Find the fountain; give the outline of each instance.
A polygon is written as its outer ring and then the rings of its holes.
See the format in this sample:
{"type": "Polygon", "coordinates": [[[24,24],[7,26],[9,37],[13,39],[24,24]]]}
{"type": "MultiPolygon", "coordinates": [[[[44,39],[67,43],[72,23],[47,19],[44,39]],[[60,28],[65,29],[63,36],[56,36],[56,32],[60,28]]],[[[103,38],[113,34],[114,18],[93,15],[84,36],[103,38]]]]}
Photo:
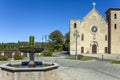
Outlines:
{"type": "Polygon", "coordinates": [[[20,51],[25,53],[29,53],[29,59],[30,57],[29,62],[30,63],[27,62],[29,67],[35,67],[36,65],[35,61],[34,60],[34,53],[38,53],[43,51],[43,48],[35,48],[34,45],[34,36],[30,36],[29,43],[30,41],[29,45],[31,46],[28,47],[20,48],[20,51]]]}
{"type": "Polygon", "coordinates": [[[19,48],[20,51],[24,53],[29,53],[29,61],[18,62],[16,61],[8,63],[7,63],[0,65],[1,71],[1,80],[55,80],[57,78],[57,74],[58,64],[49,62],[35,61],[34,56],[35,53],[38,53],[43,51],[45,49],[41,48],[38,48],[34,47],[34,36],[30,36],[29,43],[30,46],[28,47],[19,48]]]}

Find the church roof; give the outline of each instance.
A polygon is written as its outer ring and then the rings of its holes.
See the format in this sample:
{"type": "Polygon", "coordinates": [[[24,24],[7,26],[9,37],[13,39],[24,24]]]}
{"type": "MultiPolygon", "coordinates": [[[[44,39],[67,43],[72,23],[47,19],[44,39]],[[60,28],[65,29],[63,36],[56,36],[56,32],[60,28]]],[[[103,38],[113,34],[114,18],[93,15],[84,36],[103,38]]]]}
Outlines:
{"type": "Polygon", "coordinates": [[[102,15],[98,12],[96,8],[93,8],[83,19],[83,20],[87,19],[87,17],[93,13],[97,13],[104,21],[106,21],[102,15]]]}

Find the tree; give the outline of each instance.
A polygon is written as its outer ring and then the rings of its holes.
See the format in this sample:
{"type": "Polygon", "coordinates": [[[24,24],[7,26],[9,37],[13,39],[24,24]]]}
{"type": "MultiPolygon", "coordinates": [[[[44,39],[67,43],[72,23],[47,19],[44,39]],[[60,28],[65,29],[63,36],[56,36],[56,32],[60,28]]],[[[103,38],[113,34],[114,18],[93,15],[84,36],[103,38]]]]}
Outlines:
{"type": "Polygon", "coordinates": [[[64,43],[63,50],[69,50],[70,37],[70,33],[69,32],[65,34],[64,39],[65,37],[64,43]]]}
{"type": "Polygon", "coordinates": [[[63,34],[58,30],[53,31],[52,34],[51,32],[49,36],[50,42],[50,44],[52,45],[51,48],[52,46],[54,50],[60,51],[62,49],[63,43],[63,34]]]}

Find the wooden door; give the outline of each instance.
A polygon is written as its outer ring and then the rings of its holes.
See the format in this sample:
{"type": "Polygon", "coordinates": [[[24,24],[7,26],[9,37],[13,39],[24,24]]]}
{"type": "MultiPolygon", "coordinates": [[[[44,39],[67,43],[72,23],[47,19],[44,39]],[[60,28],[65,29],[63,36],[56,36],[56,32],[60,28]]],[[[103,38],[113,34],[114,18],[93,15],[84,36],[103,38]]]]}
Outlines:
{"type": "Polygon", "coordinates": [[[94,44],[92,46],[92,53],[95,54],[97,53],[97,46],[98,45],[94,44]]]}

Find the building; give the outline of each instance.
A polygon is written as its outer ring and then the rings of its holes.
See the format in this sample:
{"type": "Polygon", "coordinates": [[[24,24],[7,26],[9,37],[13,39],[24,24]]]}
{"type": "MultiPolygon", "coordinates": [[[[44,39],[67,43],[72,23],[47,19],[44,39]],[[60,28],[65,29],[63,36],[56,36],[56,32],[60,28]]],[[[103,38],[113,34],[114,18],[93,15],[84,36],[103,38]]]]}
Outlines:
{"type": "Polygon", "coordinates": [[[97,10],[95,7],[95,3],[93,3],[93,9],[81,20],[70,20],[70,53],[71,55],[80,54],[88,53],[91,54],[120,54],[120,8],[111,8],[106,11],[106,19],[102,17],[102,16],[97,10]]]}

